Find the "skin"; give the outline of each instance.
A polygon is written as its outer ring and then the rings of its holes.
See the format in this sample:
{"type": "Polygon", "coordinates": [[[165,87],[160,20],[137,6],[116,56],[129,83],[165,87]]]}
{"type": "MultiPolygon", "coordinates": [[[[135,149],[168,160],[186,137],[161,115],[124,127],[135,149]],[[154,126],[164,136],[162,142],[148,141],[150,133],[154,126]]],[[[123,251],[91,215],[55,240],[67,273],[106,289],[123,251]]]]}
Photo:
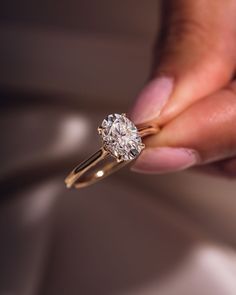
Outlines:
{"type": "MultiPolygon", "coordinates": [[[[155,117],[162,130],[159,134],[148,138],[145,143],[148,149],[160,147],[185,147],[197,151],[199,157],[197,165],[203,166],[204,170],[223,172],[226,176],[236,176],[236,82],[234,75],[236,64],[236,0],[164,0],[162,7],[162,27],[154,52],[154,65],[152,73],[152,80],[163,74],[174,79],[174,88],[169,100],[159,114],[155,117]]],[[[139,172],[145,172],[144,166],[139,162],[139,172]]],[[[147,158],[145,165],[154,165],[147,158]]]]}

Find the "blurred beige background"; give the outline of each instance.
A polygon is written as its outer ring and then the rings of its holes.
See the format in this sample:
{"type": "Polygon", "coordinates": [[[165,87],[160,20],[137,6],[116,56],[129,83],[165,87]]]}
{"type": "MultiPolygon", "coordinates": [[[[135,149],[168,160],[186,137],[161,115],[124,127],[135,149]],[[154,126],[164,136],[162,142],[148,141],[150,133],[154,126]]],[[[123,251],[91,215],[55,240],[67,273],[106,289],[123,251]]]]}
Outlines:
{"type": "Polygon", "coordinates": [[[99,147],[99,140],[96,134],[96,127],[107,113],[127,111],[147,78],[151,60],[152,46],[158,26],[159,5],[156,0],[140,1],[129,0],[123,1],[94,0],[46,1],[1,1],[0,8],[0,45],[1,136],[1,157],[0,258],[0,294],[7,295],[62,295],[67,294],[100,295],[150,295],[154,294],[167,295],[236,295],[236,235],[236,209],[235,181],[211,177],[190,172],[159,176],[148,176],[135,174],[125,169],[96,185],[79,191],[65,189],[63,180],[70,168],[99,147]]]}

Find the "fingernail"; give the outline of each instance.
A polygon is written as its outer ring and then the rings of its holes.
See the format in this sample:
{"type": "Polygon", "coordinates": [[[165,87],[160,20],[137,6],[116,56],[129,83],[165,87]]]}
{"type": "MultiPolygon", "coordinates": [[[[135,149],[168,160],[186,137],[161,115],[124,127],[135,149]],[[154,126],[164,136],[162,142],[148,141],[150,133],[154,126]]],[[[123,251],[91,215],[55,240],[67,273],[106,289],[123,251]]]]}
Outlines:
{"type": "Polygon", "coordinates": [[[141,92],[138,97],[135,105],[132,110],[130,114],[132,121],[136,124],[144,123],[151,120],[155,119],[159,116],[162,109],[165,105],[171,94],[173,89],[174,80],[172,78],[161,76],[153,80],[148,83],[141,92]]]}
{"type": "Polygon", "coordinates": [[[178,171],[186,169],[198,163],[200,159],[198,152],[192,149],[180,148],[161,147],[159,148],[148,148],[143,151],[134,164],[131,168],[132,171],[151,174],[159,174],[178,171]]]}

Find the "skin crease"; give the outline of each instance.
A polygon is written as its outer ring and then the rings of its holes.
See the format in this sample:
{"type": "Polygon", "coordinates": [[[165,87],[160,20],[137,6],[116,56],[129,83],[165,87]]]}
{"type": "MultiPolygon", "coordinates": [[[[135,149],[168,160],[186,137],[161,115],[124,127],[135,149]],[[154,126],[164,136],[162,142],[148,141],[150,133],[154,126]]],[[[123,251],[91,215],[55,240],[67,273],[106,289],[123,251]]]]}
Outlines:
{"type": "MultiPolygon", "coordinates": [[[[199,158],[198,164],[205,165],[203,170],[220,171],[229,176],[236,174],[236,84],[233,80],[236,64],[236,0],[201,0],[197,1],[191,0],[168,0],[163,2],[163,14],[162,29],[154,52],[155,56],[152,77],[156,78],[160,74],[175,80],[172,94],[156,119],[157,123],[162,127],[162,131],[156,136],[152,136],[145,140],[146,150],[150,149],[161,147],[186,148],[197,151],[199,158]]],[[[148,160],[153,168],[150,157],[145,160],[145,155],[141,155],[134,167],[137,166],[139,172],[148,172],[142,169],[142,163],[145,163],[145,170],[148,166],[148,160]]],[[[134,119],[139,110],[134,107],[135,111],[133,115],[134,119]]]]}

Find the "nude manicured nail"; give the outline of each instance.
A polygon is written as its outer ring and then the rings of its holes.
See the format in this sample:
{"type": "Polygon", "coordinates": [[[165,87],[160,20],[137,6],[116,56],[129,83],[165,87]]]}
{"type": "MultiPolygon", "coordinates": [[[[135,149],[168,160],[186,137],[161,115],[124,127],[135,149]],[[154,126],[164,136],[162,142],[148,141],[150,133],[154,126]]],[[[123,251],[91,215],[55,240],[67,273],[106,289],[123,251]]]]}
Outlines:
{"type": "Polygon", "coordinates": [[[178,171],[183,170],[192,166],[198,163],[200,158],[198,152],[192,149],[180,148],[161,147],[159,148],[148,148],[143,151],[134,164],[130,169],[137,172],[145,173],[154,174],[159,174],[178,171]]]}
{"type": "Polygon", "coordinates": [[[137,99],[136,103],[132,110],[130,114],[132,121],[136,124],[144,123],[152,120],[158,117],[162,109],[165,105],[169,98],[172,92],[174,82],[173,78],[162,76],[151,81],[147,84],[139,95],[137,99]]]}

